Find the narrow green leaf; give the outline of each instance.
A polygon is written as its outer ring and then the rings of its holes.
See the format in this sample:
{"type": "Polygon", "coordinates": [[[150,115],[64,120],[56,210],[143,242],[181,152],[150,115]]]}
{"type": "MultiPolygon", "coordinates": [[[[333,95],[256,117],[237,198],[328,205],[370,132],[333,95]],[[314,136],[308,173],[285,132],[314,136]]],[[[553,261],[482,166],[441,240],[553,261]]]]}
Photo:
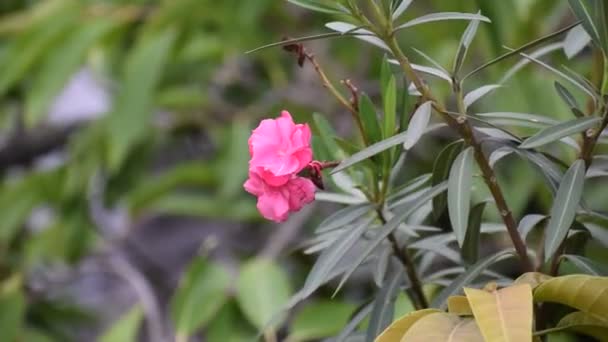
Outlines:
{"type": "Polygon", "coordinates": [[[528,238],[527,237],[534,227],[536,226],[547,218],[545,215],[534,214],[530,214],[523,217],[519,223],[518,227],[518,231],[524,241],[528,238]]]}
{"type": "MultiPolygon", "coordinates": [[[[543,46],[534,51],[530,52],[529,56],[537,59],[563,49],[563,43],[558,42],[543,46]]],[[[503,77],[500,79],[499,84],[504,84],[521,70],[528,65],[533,62],[529,59],[523,58],[511,67],[505,72],[503,77]]]]}
{"type": "Polygon", "coordinates": [[[345,342],[348,338],[367,317],[371,312],[373,308],[373,303],[369,303],[364,306],[354,315],[350,321],[344,328],[336,338],[334,342],[345,342]]]}
{"type": "Polygon", "coordinates": [[[351,275],[380,244],[385,239],[407,218],[433,198],[447,190],[447,184],[442,183],[427,190],[418,197],[411,202],[413,203],[407,203],[399,207],[395,210],[398,214],[391,218],[388,222],[375,232],[376,234],[372,240],[368,242],[365,248],[350,265],[344,274],[336,290],[336,293],[351,275]]]}
{"type": "Polygon", "coordinates": [[[588,258],[582,256],[569,254],[565,254],[560,257],[562,259],[568,260],[576,266],[580,270],[584,273],[595,276],[608,276],[608,268],[603,265],[596,262],[588,258]]]}
{"type": "MultiPolygon", "coordinates": [[[[578,109],[578,104],[575,98],[569,90],[557,81],[554,84],[556,90],[559,96],[570,109],[578,109]]],[[[575,116],[579,112],[574,112],[575,116]]]]}
{"type": "MultiPolygon", "coordinates": [[[[433,167],[432,184],[434,186],[443,182],[448,179],[453,162],[463,149],[464,145],[463,141],[459,140],[448,144],[439,154],[435,160],[433,167]]],[[[447,206],[447,194],[443,194],[439,195],[433,199],[433,215],[436,221],[442,215],[447,206]]]]}
{"type": "Polygon", "coordinates": [[[333,159],[337,160],[341,160],[346,157],[344,153],[334,139],[336,134],[331,125],[323,115],[318,113],[314,113],[313,116],[314,123],[320,137],[325,147],[330,154],[333,159]]]}
{"type": "Polygon", "coordinates": [[[117,342],[136,341],[138,332],[143,318],[143,313],[141,307],[136,306],[130,310],[116,321],[100,338],[99,342],[117,342]]]}
{"type": "Polygon", "coordinates": [[[403,278],[402,267],[400,270],[393,275],[391,277],[384,285],[378,293],[375,298],[372,311],[370,317],[370,322],[367,331],[366,340],[371,342],[387,328],[391,323],[393,319],[395,308],[395,302],[397,298],[403,278]]]}
{"type": "Polygon", "coordinates": [[[585,178],[585,164],[583,160],[576,160],[569,169],[564,176],[561,182],[552,207],[549,221],[547,225],[545,236],[545,261],[550,260],[556,252],[567,235],[569,229],[573,222],[582,197],[583,189],[585,178]]]}
{"type": "Polygon", "coordinates": [[[471,265],[477,262],[479,257],[479,252],[481,232],[481,226],[483,214],[487,202],[483,202],[474,206],[471,210],[467,230],[461,250],[461,256],[466,265],[471,265]]]}
{"type": "Polygon", "coordinates": [[[494,264],[502,260],[515,256],[514,250],[504,250],[480,260],[459,276],[453,281],[437,295],[431,304],[431,307],[438,308],[445,308],[447,299],[451,296],[461,293],[463,287],[469,284],[473,281],[489,267],[494,264]]]}
{"type": "Polygon", "coordinates": [[[260,330],[264,330],[268,324],[278,324],[277,315],[281,313],[285,306],[288,302],[291,294],[291,288],[288,277],[281,267],[271,260],[257,259],[244,264],[241,269],[239,277],[236,284],[237,293],[236,297],[239,305],[246,318],[256,327],[260,330]]]}
{"type": "Polygon", "coordinates": [[[392,19],[393,21],[398,19],[407,9],[411,4],[414,1],[412,0],[402,0],[399,5],[399,6],[396,7],[392,15],[392,19]]]}
{"type": "Polygon", "coordinates": [[[382,137],[378,116],[374,105],[370,98],[365,94],[361,94],[359,102],[359,111],[360,117],[367,140],[371,144],[381,141],[382,137]]]}
{"type": "Polygon", "coordinates": [[[387,139],[383,140],[371,145],[364,149],[356,153],[344,160],[335,168],[331,172],[332,175],[346,169],[358,163],[374,156],[395,146],[404,143],[408,136],[408,131],[403,132],[395,135],[387,139]]]}
{"type": "Polygon", "coordinates": [[[506,59],[519,54],[520,53],[543,43],[568,31],[579,24],[581,22],[577,22],[567,26],[559,30],[542,37],[538,38],[515,49],[497,57],[483,64],[470,72],[462,78],[463,81],[470,77],[487,68],[506,59]]]}
{"type": "Polygon", "coordinates": [[[26,117],[29,124],[35,123],[45,115],[49,108],[50,103],[81,64],[84,57],[89,48],[113,29],[116,27],[116,23],[103,18],[83,25],[78,29],[69,34],[61,44],[50,51],[50,55],[43,62],[40,72],[35,75],[35,79],[30,90],[27,95],[27,100],[25,105],[26,117]]]}
{"type": "Polygon", "coordinates": [[[605,52],[603,53],[608,53],[608,33],[606,30],[606,18],[603,9],[604,5],[602,0],[569,0],[569,4],[577,18],[582,21],[582,25],[595,44],[605,52]]]}
{"type": "Polygon", "coordinates": [[[487,22],[492,22],[489,18],[479,14],[466,13],[452,12],[441,12],[421,16],[396,27],[394,31],[398,31],[407,28],[421,24],[432,22],[450,20],[475,20],[487,22]]]}
{"type": "Polygon", "coordinates": [[[424,53],[424,52],[413,47],[412,48],[413,50],[422,57],[429,62],[437,69],[442,71],[444,75],[445,75],[449,76],[450,74],[442,65],[428,55],[424,53]]]}
{"type": "Polygon", "coordinates": [[[368,229],[374,218],[371,218],[366,220],[353,229],[348,229],[341,233],[341,234],[332,245],[323,251],[313,266],[306,279],[305,283],[300,291],[296,294],[295,298],[299,299],[303,299],[309,296],[320,286],[327,281],[330,274],[347,253],[355,244],[363,234],[368,229]]]}
{"type": "Polygon", "coordinates": [[[329,5],[325,2],[312,0],[287,0],[288,2],[293,4],[313,11],[332,14],[346,14],[337,8],[329,5]]]}
{"type": "Polygon", "coordinates": [[[489,94],[495,90],[501,87],[501,85],[497,84],[493,84],[495,85],[488,85],[477,88],[466,94],[463,100],[466,109],[467,108],[469,107],[473,104],[485,96],[489,94]]]}
{"type": "Polygon", "coordinates": [[[432,110],[432,101],[428,101],[421,105],[420,105],[413,115],[407,130],[406,138],[403,145],[404,149],[408,150],[412,148],[419,140],[426,131],[426,129],[430,121],[432,110]]]}
{"type": "Polygon", "coordinates": [[[601,118],[595,117],[587,117],[583,118],[579,118],[569,121],[560,123],[556,125],[543,129],[531,137],[523,141],[519,147],[523,149],[531,149],[551,143],[574,134],[582,132],[595,126],[601,121],[601,118]]]}
{"type": "MultiPolygon", "coordinates": [[[[453,74],[457,76],[464,62],[470,46],[476,34],[480,21],[478,20],[472,20],[468,25],[461,38],[459,46],[454,60],[453,67],[453,74]]],[[[476,14],[481,14],[481,11],[476,14]]]]}
{"type": "Polygon", "coordinates": [[[397,94],[396,85],[396,81],[395,77],[391,74],[389,78],[388,82],[383,93],[384,111],[384,138],[387,138],[393,136],[396,130],[396,98],[397,94]]]}
{"type": "Polygon", "coordinates": [[[108,118],[107,127],[108,157],[110,167],[114,170],[118,169],[131,149],[149,130],[150,119],[154,111],[154,98],[157,87],[162,77],[164,66],[168,59],[176,35],[173,31],[169,30],[151,39],[143,39],[137,43],[129,55],[126,64],[123,82],[124,87],[119,93],[115,108],[108,118]]]}
{"type": "Polygon", "coordinates": [[[451,168],[448,183],[448,209],[451,224],[458,241],[459,246],[463,246],[464,241],[468,224],[470,204],[472,188],[474,157],[474,151],[471,146],[462,152],[455,160],[451,168]]]}
{"type": "Polygon", "coordinates": [[[541,66],[547,70],[569,82],[578,88],[583,92],[593,99],[597,101],[598,94],[592,91],[586,86],[580,82],[548,64],[543,62],[536,58],[531,56],[524,53],[520,53],[520,55],[533,62],[541,66]]]}
{"type": "Polygon", "coordinates": [[[2,283],[2,293],[0,293],[0,328],[2,332],[2,339],[8,341],[17,341],[21,331],[24,326],[27,303],[25,296],[19,289],[21,282],[17,277],[12,277],[2,283]],[[14,286],[16,288],[9,288],[14,286]]]}
{"type": "Polygon", "coordinates": [[[549,329],[551,332],[566,331],[570,330],[587,336],[593,337],[599,341],[604,342],[608,341],[608,319],[596,317],[579,311],[568,314],[560,320],[555,328],[549,329]]]}
{"type": "Polygon", "coordinates": [[[347,206],[347,207],[337,211],[324,220],[317,228],[315,232],[318,234],[341,228],[346,225],[349,224],[362,217],[371,211],[372,207],[371,204],[366,204],[347,206]]]}
{"type": "Polygon", "coordinates": [[[345,22],[331,22],[324,25],[331,30],[337,31],[344,35],[348,34],[352,34],[356,38],[367,42],[383,49],[390,52],[390,48],[379,38],[375,36],[373,32],[345,22]]]}

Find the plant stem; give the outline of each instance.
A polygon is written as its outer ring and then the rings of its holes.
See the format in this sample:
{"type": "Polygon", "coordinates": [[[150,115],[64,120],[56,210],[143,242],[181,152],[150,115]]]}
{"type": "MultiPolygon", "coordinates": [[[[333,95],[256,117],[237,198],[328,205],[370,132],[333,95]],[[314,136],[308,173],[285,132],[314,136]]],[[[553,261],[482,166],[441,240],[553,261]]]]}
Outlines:
{"type": "MultiPolygon", "coordinates": [[[[469,124],[466,119],[466,113],[461,98],[459,101],[462,116],[457,119],[455,119],[445,114],[446,110],[440,102],[435,99],[429,89],[418,76],[412,67],[409,61],[400,48],[394,35],[389,35],[385,42],[389,47],[399,63],[407,77],[413,82],[424,99],[432,101],[435,108],[450,127],[455,128],[469,146],[473,147],[476,161],[482,173],[483,178],[493,197],[502,219],[506,227],[515,249],[519,256],[524,271],[528,272],[533,270],[533,266],[528,256],[526,246],[517,229],[517,224],[500,188],[494,171],[491,167],[487,158],[483,152],[481,144],[475,137],[469,124]]],[[[456,90],[461,93],[460,89],[456,90]]]]}
{"type": "Polygon", "coordinates": [[[332,95],[352,114],[354,120],[357,125],[359,130],[361,133],[364,142],[367,146],[368,144],[367,138],[364,133],[363,125],[359,116],[357,108],[351,103],[337,90],[333,84],[329,79],[322,68],[316,60],[313,54],[303,51],[304,55],[309,62],[313,65],[315,71],[319,76],[324,87],[329,90],[332,95]]]}
{"type": "MultiPolygon", "coordinates": [[[[394,254],[403,265],[407,273],[410,282],[413,295],[413,300],[416,310],[424,309],[429,307],[428,301],[424,293],[421,280],[420,279],[417,272],[416,266],[407,248],[400,248],[397,240],[394,234],[392,233],[388,235],[388,239],[391,244],[394,254]]],[[[380,208],[376,211],[382,224],[386,224],[386,220],[380,208]]]]}

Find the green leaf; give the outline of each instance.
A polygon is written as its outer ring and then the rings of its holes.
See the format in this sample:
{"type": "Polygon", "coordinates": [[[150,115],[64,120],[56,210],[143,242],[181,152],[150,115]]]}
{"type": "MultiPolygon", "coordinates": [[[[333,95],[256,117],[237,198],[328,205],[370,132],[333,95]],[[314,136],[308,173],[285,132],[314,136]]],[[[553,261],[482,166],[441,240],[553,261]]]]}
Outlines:
{"type": "Polygon", "coordinates": [[[343,160],[340,164],[331,171],[331,174],[334,174],[346,169],[360,162],[372,157],[397,145],[404,143],[408,137],[408,131],[405,131],[371,145],[364,149],[352,155],[348,158],[343,160]]]}
{"type": "Polygon", "coordinates": [[[603,50],[605,54],[608,54],[608,33],[606,20],[605,5],[603,0],[569,0],[569,4],[577,18],[582,21],[582,25],[593,41],[597,46],[603,50]]]}
{"type": "Polygon", "coordinates": [[[395,134],[396,129],[396,98],[397,94],[396,85],[396,80],[393,74],[390,74],[388,82],[383,93],[384,111],[384,138],[387,138],[395,134]]]}
{"type": "Polygon", "coordinates": [[[372,205],[368,204],[362,204],[360,205],[347,206],[347,207],[337,211],[333,214],[324,220],[317,228],[315,232],[318,234],[323,233],[343,227],[368,214],[372,210],[372,205]]]}
{"type": "MultiPolygon", "coordinates": [[[[459,140],[448,144],[439,154],[435,160],[433,167],[432,184],[434,186],[443,182],[448,179],[453,162],[463,149],[464,145],[463,141],[459,140]]],[[[447,205],[447,194],[441,194],[433,199],[433,215],[436,220],[442,215],[447,205]]]]}
{"type": "Polygon", "coordinates": [[[477,88],[466,94],[463,100],[466,109],[473,104],[485,96],[502,86],[498,84],[494,84],[492,85],[488,85],[477,88]]]}
{"type": "Polygon", "coordinates": [[[475,320],[467,318],[462,318],[456,315],[440,312],[442,313],[433,313],[422,318],[407,330],[400,341],[415,342],[439,341],[452,342],[485,342],[475,320]]]}
{"type": "Polygon", "coordinates": [[[585,178],[585,164],[583,160],[577,160],[568,170],[562,179],[551,210],[549,220],[545,232],[545,261],[550,260],[557,251],[565,238],[573,222],[582,197],[583,189],[585,178]]]}
{"type": "Polygon", "coordinates": [[[365,94],[360,96],[359,105],[359,113],[360,117],[363,127],[364,133],[367,139],[366,141],[370,144],[376,143],[382,139],[382,135],[376,110],[370,98],[365,94]]]}
{"type": "Polygon", "coordinates": [[[472,188],[474,157],[474,151],[471,146],[462,152],[455,160],[451,168],[448,181],[448,208],[450,220],[453,230],[456,235],[459,246],[463,246],[464,241],[468,224],[472,188]]]}
{"type": "Polygon", "coordinates": [[[293,4],[313,11],[332,14],[346,14],[337,8],[329,5],[325,2],[321,1],[309,0],[287,0],[288,2],[293,4]]]}
{"type": "Polygon", "coordinates": [[[335,342],[345,342],[349,337],[357,328],[367,317],[370,313],[372,309],[372,304],[374,303],[369,303],[360,308],[356,314],[352,318],[340,333],[335,339],[335,342]]]}
{"type": "Polygon", "coordinates": [[[483,214],[486,205],[485,201],[474,206],[471,210],[466,233],[461,250],[461,256],[466,265],[471,265],[478,261],[479,256],[479,252],[481,232],[481,226],[483,214]]]}
{"type": "Polygon", "coordinates": [[[441,12],[421,16],[396,27],[394,31],[398,31],[407,28],[421,24],[432,22],[450,20],[475,20],[487,22],[492,22],[489,18],[479,14],[466,13],[452,12],[441,12]]]}
{"type": "Polygon", "coordinates": [[[512,285],[500,290],[495,290],[491,292],[476,289],[466,288],[464,290],[478,326],[486,341],[500,341],[509,342],[532,341],[533,310],[532,290],[529,284],[512,285]]]}
{"type": "Polygon", "coordinates": [[[430,120],[432,109],[432,101],[428,101],[421,105],[420,105],[413,115],[407,130],[406,138],[403,145],[404,149],[408,150],[412,148],[419,140],[426,131],[430,120]]]}
{"type": "Polygon", "coordinates": [[[154,100],[156,89],[162,77],[176,35],[172,30],[168,30],[163,33],[148,39],[140,39],[127,58],[124,77],[122,81],[123,87],[119,93],[116,105],[108,119],[107,125],[108,159],[110,167],[114,170],[120,168],[125,158],[135,143],[139,142],[144,135],[148,133],[150,120],[154,111],[154,100]]]}
{"type": "Polygon", "coordinates": [[[352,229],[347,229],[343,232],[340,235],[332,245],[323,251],[313,266],[307,277],[304,285],[300,291],[294,296],[297,300],[305,298],[309,296],[320,286],[327,281],[330,274],[351,248],[355,245],[366,230],[368,229],[374,219],[373,217],[361,223],[352,229]]]}
{"type": "Polygon", "coordinates": [[[412,326],[417,322],[423,318],[432,314],[443,313],[439,310],[435,309],[426,309],[422,310],[415,311],[404,316],[394,322],[382,332],[382,334],[376,338],[375,342],[390,342],[401,341],[403,337],[412,326]]]}
{"type": "Polygon", "coordinates": [[[223,267],[212,262],[199,257],[194,260],[188,267],[171,302],[171,317],[175,325],[177,335],[183,338],[187,338],[195,333],[209,322],[223,305],[227,299],[227,291],[230,286],[231,280],[229,275],[223,267]]]}
{"type": "Polygon", "coordinates": [[[392,19],[393,21],[398,19],[407,9],[411,4],[414,1],[412,0],[402,0],[393,12],[392,17],[392,19]]]}
{"type": "MultiPolygon", "coordinates": [[[[476,34],[480,21],[478,20],[472,20],[468,25],[461,38],[460,43],[458,47],[454,61],[453,70],[453,75],[458,75],[461,68],[465,59],[469,48],[476,34]]],[[[480,12],[476,13],[480,15],[480,12]]]]}
{"type": "Polygon", "coordinates": [[[35,123],[45,115],[52,101],[73,74],[81,65],[87,51],[99,40],[116,27],[116,23],[102,18],[83,25],[78,29],[73,31],[59,46],[51,50],[50,54],[44,61],[41,66],[41,71],[37,73],[27,97],[25,108],[27,122],[31,124],[35,123]]]}
{"type": "Polygon", "coordinates": [[[549,329],[553,332],[566,330],[570,330],[581,334],[593,337],[601,342],[608,342],[608,319],[602,319],[588,315],[583,312],[573,312],[563,317],[554,329],[549,329]]]}
{"type": "Polygon", "coordinates": [[[390,51],[390,48],[379,38],[372,32],[349,23],[343,22],[331,22],[324,25],[331,30],[338,31],[342,36],[351,35],[358,39],[365,41],[371,44],[381,48],[387,51],[390,51]]]}
{"type": "MultiPolygon", "coordinates": [[[[569,90],[557,81],[554,84],[556,90],[559,96],[570,109],[578,109],[578,104],[575,98],[569,90]]],[[[573,112],[576,114],[579,112],[573,112]]]]}
{"type": "Polygon", "coordinates": [[[244,264],[241,268],[240,275],[236,283],[237,295],[237,300],[240,307],[246,318],[256,327],[260,330],[264,330],[270,324],[274,326],[282,321],[283,315],[277,317],[288,303],[292,291],[287,275],[281,267],[271,260],[260,259],[256,259],[244,264]]]}
{"type": "Polygon", "coordinates": [[[379,229],[373,239],[367,243],[364,250],[352,261],[342,277],[342,278],[336,290],[336,292],[343,286],[346,281],[352,274],[365,260],[403,221],[436,196],[446,191],[448,184],[442,183],[423,192],[412,201],[397,207],[394,212],[398,213],[379,229]]]}
{"type": "Polygon", "coordinates": [[[100,339],[100,342],[132,342],[137,341],[137,335],[143,318],[143,314],[142,310],[139,306],[135,306],[120,318],[104,333],[100,339]]]}
{"type": "Polygon", "coordinates": [[[3,282],[0,297],[0,329],[3,341],[16,341],[24,324],[25,315],[27,307],[27,304],[25,296],[20,289],[21,285],[21,280],[19,276],[14,276],[3,282]]]}
{"type": "Polygon", "coordinates": [[[221,182],[219,192],[219,196],[228,199],[234,198],[241,193],[243,189],[242,185],[248,177],[248,161],[250,157],[247,149],[249,137],[251,133],[250,126],[248,120],[237,119],[233,119],[229,131],[227,145],[227,151],[222,154],[226,157],[220,165],[218,172],[217,179],[226,179],[231,181],[221,182]]]}
{"type": "Polygon", "coordinates": [[[461,292],[463,287],[467,285],[473,281],[489,267],[494,264],[505,259],[515,256],[514,251],[512,249],[501,251],[493,255],[483,258],[476,263],[455,279],[435,297],[430,307],[441,308],[446,306],[446,302],[448,298],[461,292]]]}
{"type": "Polygon", "coordinates": [[[46,53],[53,51],[52,46],[68,33],[70,29],[74,29],[75,20],[78,14],[79,5],[71,1],[67,1],[47,9],[49,10],[41,20],[35,22],[29,27],[10,44],[9,43],[2,55],[0,62],[0,95],[4,94],[19,81],[39,62],[44,58],[46,53]]]}
{"type": "Polygon", "coordinates": [[[351,314],[355,308],[352,304],[336,301],[313,301],[308,303],[300,310],[296,314],[290,326],[290,334],[287,340],[292,341],[317,340],[338,334],[348,322],[351,314]]]}
{"type": "Polygon", "coordinates": [[[569,254],[564,254],[560,258],[571,262],[580,270],[584,273],[589,275],[598,276],[608,276],[608,268],[603,265],[596,262],[588,258],[582,256],[569,254]]]}
{"type": "Polygon", "coordinates": [[[331,125],[323,115],[318,113],[314,113],[313,116],[314,123],[323,144],[330,154],[333,159],[338,160],[342,160],[346,158],[346,156],[334,139],[336,134],[331,125]]]}
{"type": "Polygon", "coordinates": [[[367,331],[366,337],[368,341],[373,341],[384,330],[392,323],[395,309],[395,302],[400,289],[400,286],[404,279],[402,269],[397,272],[395,272],[379,291],[375,298],[372,311],[370,317],[370,322],[367,331]]]}
{"type": "Polygon", "coordinates": [[[539,45],[564,33],[568,31],[574,27],[578,25],[578,23],[575,23],[547,35],[534,40],[506,53],[495,58],[487,62],[476,68],[470,72],[462,78],[463,81],[470,77],[487,68],[495,64],[513,56],[517,55],[522,52],[539,45]]]}
{"type": "Polygon", "coordinates": [[[604,320],[608,311],[608,281],[608,277],[598,277],[586,275],[570,275],[566,276],[556,277],[546,281],[536,288],[534,292],[534,298],[535,302],[549,302],[563,304],[579,310],[587,314],[593,318],[604,320]]]}
{"type": "Polygon", "coordinates": [[[601,118],[595,117],[587,117],[583,118],[579,118],[565,122],[543,129],[531,137],[523,141],[519,147],[523,149],[530,149],[545,145],[571,135],[582,132],[597,125],[601,120],[601,118]]]}
{"type": "Polygon", "coordinates": [[[591,90],[584,84],[562,72],[551,66],[543,62],[532,56],[520,52],[520,55],[533,62],[541,66],[547,70],[569,82],[591,97],[593,99],[597,101],[598,96],[597,93],[591,90]]]}
{"type": "Polygon", "coordinates": [[[523,217],[519,223],[517,228],[519,233],[524,241],[528,238],[527,237],[534,227],[536,226],[547,218],[545,215],[534,214],[530,214],[523,217]]]}

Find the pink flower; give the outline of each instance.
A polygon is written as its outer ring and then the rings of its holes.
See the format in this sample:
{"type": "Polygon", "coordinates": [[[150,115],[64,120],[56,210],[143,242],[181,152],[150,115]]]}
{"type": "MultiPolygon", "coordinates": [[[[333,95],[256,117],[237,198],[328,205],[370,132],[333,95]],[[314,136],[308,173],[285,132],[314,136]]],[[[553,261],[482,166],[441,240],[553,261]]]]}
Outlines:
{"type": "Polygon", "coordinates": [[[311,135],[311,131],[307,124],[295,124],[289,112],[283,111],[278,119],[267,119],[262,121],[257,128],[253,130],[252,134],[249,140],[249,148],[251,157],[250,164],[250,169],[255,168],[260,177],[268,184],[274,186],[280,186],[285,184],[291,180],[293,175],[303,170],[312,160],[312,150],[310,145],[311,135]]]}
{"type": "Polygon", "coordinates": [[[245,182],[244,187],[248,192],[258,197],[257,207],[264,218],[277,222],[282,222],[286,220],[290,212],[298,211],[305,205],[314,200],[315,186],[311,180],[291,174],[289,179],[283,184],[279,186],[275,186],[268,184],[260,173],[260,169],[250,168],[249,175],[249,179],[245,182]]]}

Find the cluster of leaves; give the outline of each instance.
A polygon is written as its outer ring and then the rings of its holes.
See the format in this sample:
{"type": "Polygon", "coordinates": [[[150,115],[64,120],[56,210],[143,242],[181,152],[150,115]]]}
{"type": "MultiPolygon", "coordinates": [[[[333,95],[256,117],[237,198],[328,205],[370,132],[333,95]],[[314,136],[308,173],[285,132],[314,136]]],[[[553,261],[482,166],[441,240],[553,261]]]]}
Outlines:
{"type": "Polygon", "coordinates": [[[380,75],[381,103],[379,111],[369,97],[353,89],[350,103],[325,76],[322,82],[352,115],[360,134],[360,142],[352,143],[339,139],[322,114],[313,117],[320,142],[316,153],[342,162],[331,173],[335,191],[320,193],[316,199],[348,205],[321,222],[306,252],[319,255],[302,288],[292,299],[291,305],[309,296],[336,277],[340,277],[336,293],[361,265],[371,265],[377,289],[374,300],[361,306],[336,341],[364,340],[393,341],[443,340],[458,341],[526,341],[566,330],[605,339],[608,313],[606,266],[584,256],[587,247],[599,244],[604,251],[608,217],[604,211],[593,209],[584,198],[585,184],[605,185],[602,178],[606,175],[603,150],[608,122],[607,81],[608,50],[604,44],[608,19],[604,1],[572,0],[568,2],[576,21],[567,27],[506,52],[464,74],[466,58],[481,23],[491,20],[480,13],[441,12],[403,20],[413,0],[342,1],[288,0],[307,9],[339,16],[345,21],[326,23],[333,32],[300,38],[266,46],[301,43],[308,40],[352,36],[382,49],[386,55],[380,75]],[[564,121],[529,113],[496,111],[475,113],[476,103],[499,89],[527,64],[533,64],[558,78],[553,89],[533,89],[539,98],[555,91],[574,117],[564,121]],[[417,25],[448,20],[469,20],[453,58],[451,71],[418,49],[412,49],[432,66],[413,64],[397,42],[400,33],[417,25]],[[546,214],[527,209],[517,222],[498,179],[510,165],[500,161],[516,157],[523,159],[538,170],[552,202],[546,214]],[[404,183],[399,176],[420,139],[446,127],[460,135],[438,154],[432,170],[404,183]],[[544,62],[540,58],[560,50],[572,59],[588,47],[598,62],[590,72],[604,76],[589,80],[581,73],[544,62]],[[517,56],[521,59],[505,73],[499,82],[480,86],[465,93],[468,81],[495,64],[517,56]],[[404,290],[418,310],[391,324],[399,291],[404,290]],[[498,250],[487,257],[481,247],[494,236],[506,236],[515,249],[498,250]],[[434,91],[437,81],[447,83],[455,103],[452,111],[434,91]],[[502,260],[511,260],[519,280],[490,269],[502,260]],[[568,310],[532,310],[544,302],[560,303],[580,311],[568,314],[568,310]],[[485,284],[494,281],[482,291],[464,287],[485,284]],[[483,211],[494,206],[497,212],[493,219],[483,211]],[[592,275],[558,276],[573,271],[592,275]],[[431,286],[442,286],[440,293],[431,293],[431,286]],[[538,248],[527,243],[534,234],[538,248]],[[448,313],[427,307],[441,308],[449,305],[448,313]],[[464,289],[466,297],[455,296],[464,289]],[[391,64],[400,67],[396,74],[391,64]],[[432,121],[433,112],[440,121],[432,121]],[[498,291],[496,283],[506,287],[498,291]]]}

